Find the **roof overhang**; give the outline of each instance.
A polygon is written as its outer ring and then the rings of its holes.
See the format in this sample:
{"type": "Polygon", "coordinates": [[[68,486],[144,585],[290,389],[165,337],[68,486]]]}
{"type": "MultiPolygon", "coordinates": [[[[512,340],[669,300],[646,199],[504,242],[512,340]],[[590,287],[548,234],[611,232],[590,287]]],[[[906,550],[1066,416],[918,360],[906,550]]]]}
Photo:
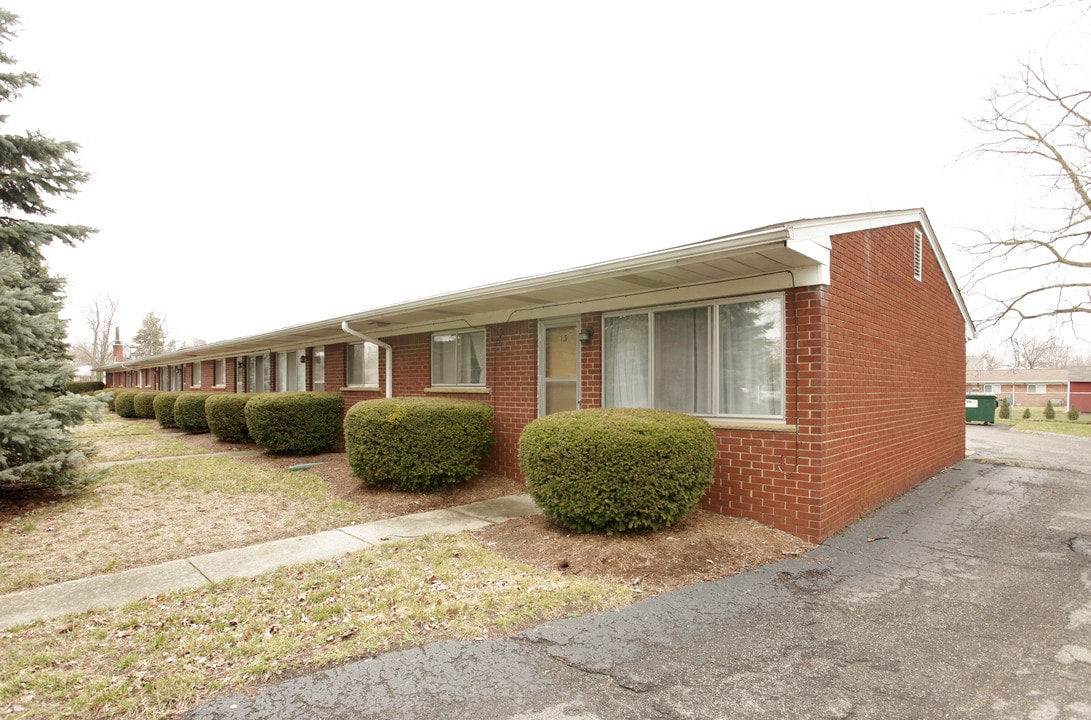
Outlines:
{"type": "MultiPolygon", "coordinates": [[[[222,357],[250,355],[356,340],[341,328],[344,321],[354,330],[376,338],[496,323],[626,309],[829,284],[831,236],[861,229],[920,221],[948,277],[949,270],[922,209],[800,221],[762,228],[636,256],[373,309],[339,317],[96,368],[102,370],[133,369],[222,357]]],[[[965,307],[952,278],[948,278],[961,308],[965,307]]]]}

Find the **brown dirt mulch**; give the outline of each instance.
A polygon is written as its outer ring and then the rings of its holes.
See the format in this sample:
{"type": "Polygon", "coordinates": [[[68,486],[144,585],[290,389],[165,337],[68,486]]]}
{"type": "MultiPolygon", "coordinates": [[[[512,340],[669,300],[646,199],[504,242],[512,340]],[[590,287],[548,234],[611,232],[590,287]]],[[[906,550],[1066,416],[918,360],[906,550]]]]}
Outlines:
{"type": "MultiPolygon", "coordinates": [[[[575,533],[560,528],[541,515],[504,522],[472,533],[488,548],[504,556],[538,568],[626,584],[645,594],[655,594],[695,583],[718,579],[805,552],[811,545],[795,537],[750,520],[727,517],[707,511],[695,511],[668,528],[656,532],[628,534],[575,533]]],[[[438,492],[422,494],[364,487],[359,479],[353,477],[344,453],[330,453],[302,458],[259,453],[238,458],[243,461],[280,468],[309,463],[321,463],[306,470],[324,478],[334,496],[365,505],[383,518],[459,505],[494,497],[527,492],[521,481],[485,473],[464,484],[438,492]]],[[[211,435],[178,435],[181,439],[212,452],[255,449],[253,445],[224,444],[211,435]]]]}

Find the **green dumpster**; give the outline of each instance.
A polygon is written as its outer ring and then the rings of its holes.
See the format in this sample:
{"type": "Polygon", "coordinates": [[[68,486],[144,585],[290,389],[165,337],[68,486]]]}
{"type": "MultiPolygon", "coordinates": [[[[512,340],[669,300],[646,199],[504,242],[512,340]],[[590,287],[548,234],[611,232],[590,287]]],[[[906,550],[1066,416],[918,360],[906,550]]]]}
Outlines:
{"type": "Polygon", "coordinates": [[[967,394],[965,398],[966,412],[966,422],[982,422],[985,424],[991,424],[995,422],[995,411],[998,404],[996,395],[974,394],[967,394]]]}

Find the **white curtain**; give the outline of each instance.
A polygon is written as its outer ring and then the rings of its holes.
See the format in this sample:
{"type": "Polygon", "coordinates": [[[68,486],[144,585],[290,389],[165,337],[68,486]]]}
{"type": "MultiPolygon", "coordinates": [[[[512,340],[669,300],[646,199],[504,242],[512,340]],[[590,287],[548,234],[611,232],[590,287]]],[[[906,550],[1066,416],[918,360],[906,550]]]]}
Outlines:
{"type": "Polygon", "coordinates": [[[634,315],[604,318],[604,406],[609,407],[650,407],[649,386],[649,334],[648,315],[644,313],[634,315]]]}
{"type": "Polygon", "coordinates": [[[761,300],[720,305],[719,317],[720,361],[720,413],[746,415],[783,415],[782,305],[779,297],[761,300]]]}
{"type": "Polygon", "coordinates": [[[709,413],[709,308],[708,306],[655,313],[655,367],[654,400],[656,408],[691,413],[705,414],[709,413]]]}
{"type": "Polygon", "coordinates": [[[459,380],[460,384],[478,385],[484,383],[485,353],[485,333],[480,331],[462,333],[459,337],[461,345],[462,357],[459,380]]]}

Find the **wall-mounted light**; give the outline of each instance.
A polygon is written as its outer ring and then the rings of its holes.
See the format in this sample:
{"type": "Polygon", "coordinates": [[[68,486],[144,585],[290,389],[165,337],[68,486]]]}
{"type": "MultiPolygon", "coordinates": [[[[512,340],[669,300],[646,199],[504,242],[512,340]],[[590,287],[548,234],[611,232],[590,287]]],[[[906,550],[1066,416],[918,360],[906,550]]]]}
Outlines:
{"type": "Polygon", "coordinates": [[[587,327],[589,328],[584,328],[579,331],[577,336],[578,340],[581,344],[590,342],[593,336],[593,328],[587,327]]]}
{"type": "Polygon", "coordinates": [[[299,361],[301,364],[306,364],[308,360],[308,358],[306,354],[304,354],[300,356],[299,361]]]}

